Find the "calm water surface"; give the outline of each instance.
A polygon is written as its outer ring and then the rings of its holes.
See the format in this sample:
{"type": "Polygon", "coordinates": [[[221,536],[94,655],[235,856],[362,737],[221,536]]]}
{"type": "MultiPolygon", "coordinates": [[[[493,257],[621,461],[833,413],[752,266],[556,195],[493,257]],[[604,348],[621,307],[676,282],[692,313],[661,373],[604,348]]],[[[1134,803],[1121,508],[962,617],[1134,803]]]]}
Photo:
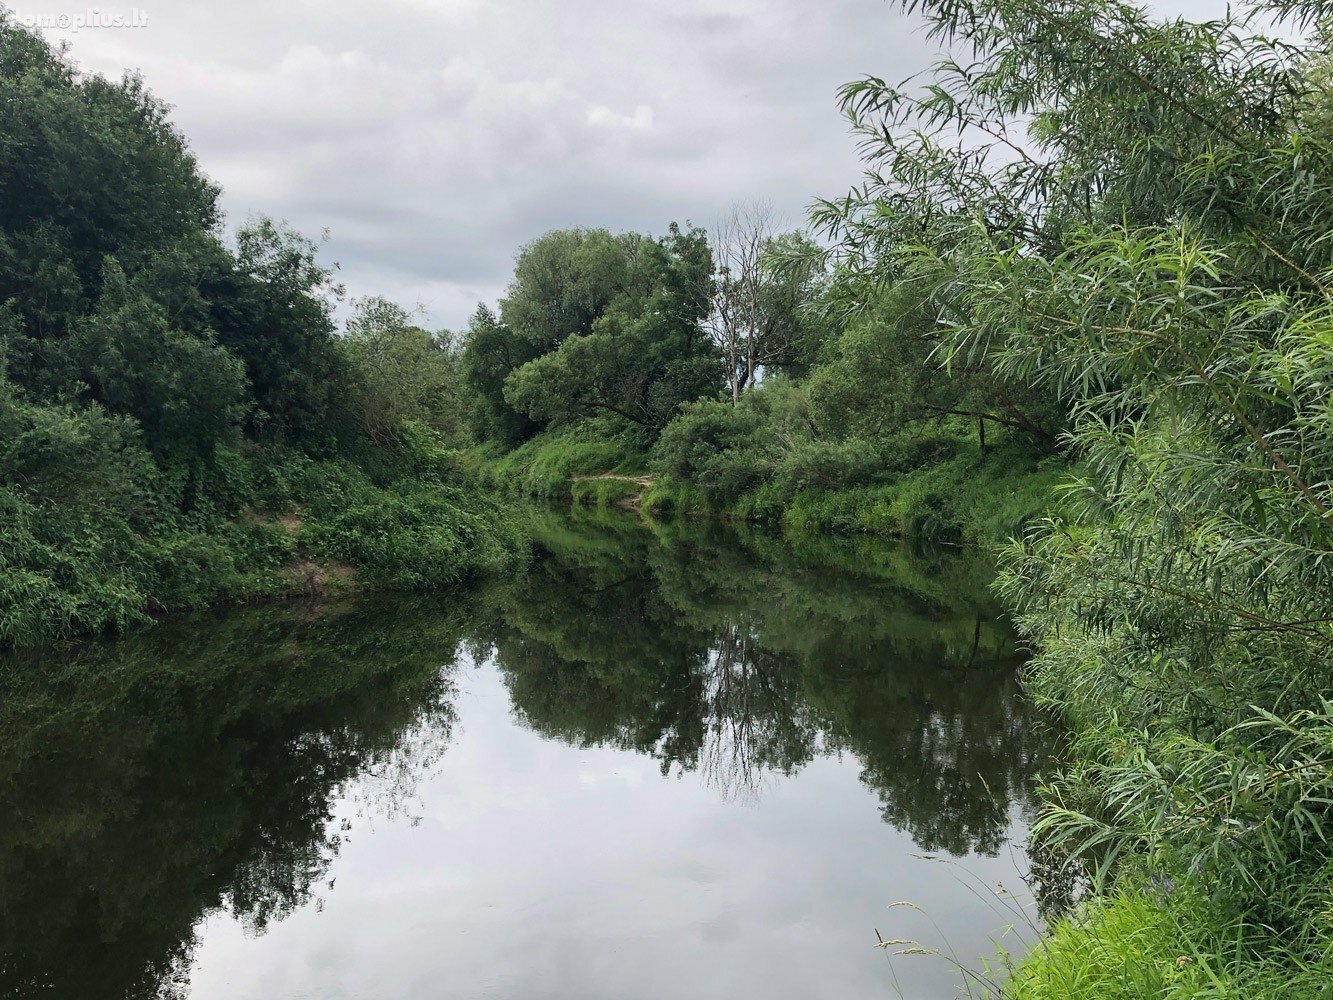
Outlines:
{"type": "Polygon", "coordinates": [[[541,518],[537,561],[523,577],[454,595],[256,609],[178,619],[128,639],[0,662],[0,996],[70,998],[603,998],[939,998],[956,995],[959,977],[942,959],[886,956],[874,937],[919,939],[977,967],[1015,916],[992,896],[998,884],[1023,896],[1025,820],[1043,747],[1012,676],[1019,658],[985,591],[986,569],[969,559],[864,545],[790,544],[698,526],[670,535],[648,532],[635,518],[541,518]]]}

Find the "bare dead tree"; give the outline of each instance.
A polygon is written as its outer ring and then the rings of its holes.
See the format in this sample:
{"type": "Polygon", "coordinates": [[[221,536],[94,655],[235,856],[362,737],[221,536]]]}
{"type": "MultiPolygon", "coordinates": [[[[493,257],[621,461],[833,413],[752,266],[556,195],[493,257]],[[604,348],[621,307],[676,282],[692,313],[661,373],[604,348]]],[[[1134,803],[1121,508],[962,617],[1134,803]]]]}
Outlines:
{"type": "Polygon", "coordinates": [[[745,390],[754,385],[762,368],[783,363],[794,355],[801,333],[799,310],[810,279],[810,266],[781,264],[772,252],[780,238],[772,206],[765,202],[748,202],[735,204],[709,235],[717,269],[705,328],[724,358],[732,401],[736,404],[745,390]]]}

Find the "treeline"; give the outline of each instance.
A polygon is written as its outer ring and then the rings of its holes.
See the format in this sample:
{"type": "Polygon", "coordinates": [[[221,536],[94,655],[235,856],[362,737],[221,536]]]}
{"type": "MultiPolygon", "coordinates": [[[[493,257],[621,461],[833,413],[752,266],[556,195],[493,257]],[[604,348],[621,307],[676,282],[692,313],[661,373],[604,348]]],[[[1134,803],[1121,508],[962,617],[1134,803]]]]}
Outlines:
{"type": "Polygon", "coordinates": [[[708,512],[814,530],[995,538],[1041,511],[1059,470],[1063,412],[1054,394],[978,366],[949,365],[938,352],[937,321],[927,295],[903,284],[869,295],[802,232],[780,232],[762,206],[740,207],[711,233],[674,223],[660,236],[582,228],[548,233],[519,250],[511,284],[496,311],[482,306],[461,333],[425,330],[410,311],[377,297],[351,304],[346,322],[336,322],[342,292],[316,243],[266,218],[226,233],[217,197],[161,103],[134,76],[118,83],[83,74],[36,35],[0,18],[0,135],[0,575],[0,647],[131,626],[162,610],[348,586],[426,588],[512,564],[525,549],[521,520],[499,496],[584,494],[604,503],[640,485],[576,478],[614,472],[656,477],[646,504],[658,514],[708,512]]]}
{"type": "Polygon", "coordinates": [[[416,327],[402,310],[380,301],[364,302],[341,336],[335,328],[333,274],[318,262],[317,246],[267,219],[252,222],[228,239],[221,228],[217,188],[204,177],[164,108],[135,77],[118,83],[78,74],[62,54],[0,15],[0,646],[128,626],[157,610],[339,585],[358,573],[375,586],[431,586],[506,564],[522,551],[522,536],[504,510],[462,476],[456,450],[462,429],[451,343],[416,327]]]}
{"type": "Polygon", "coordinates": [[[551,232],[520,250],[511,284],[496,313],[481,307],[463,338],[460,374],[472,397],[470,426],[496,479],[524,493],[604,503],[649,489],[641,502],[655,514],[707,513],[783,525],[798,532],[827,531],[999,540],[1046,507],[1051,486],[1068,465],[1061,436],[1066,411],[1056,391],[978,364],[953,364],[940,350],[943,328],[928,290],[907,282],[867,290],[855,270],[828,264],[826,251],[800,232],[780,232],[762,206],[739,207],[711,233],[672,225],[664,238],[581,229],[551,232]]]}

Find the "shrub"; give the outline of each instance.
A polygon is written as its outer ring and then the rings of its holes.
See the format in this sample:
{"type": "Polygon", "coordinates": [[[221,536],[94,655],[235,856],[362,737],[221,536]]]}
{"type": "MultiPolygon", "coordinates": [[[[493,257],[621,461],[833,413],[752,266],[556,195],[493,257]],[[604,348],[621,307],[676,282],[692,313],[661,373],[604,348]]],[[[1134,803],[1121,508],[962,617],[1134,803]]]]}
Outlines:
{"type": "Polygon", "coordinates": [[[501,570],[512,566],[526,550],[523,534],[505,507],[482,497],[432,483],[406,486],[395,492],[375,491],[341,512],[332,513],[306,524],[302,537],[316,554],[348,561],[378,586],[401,589],[438,588],[478,574],[501,570]]]}
{"type": "Polygon", "coordinates": [[[731,501],[772,474],[773,462],[762,436],[763,422],[751,408],[713,400],[703,400],[687,406],[664,429],[652,452],[652,466],[656,472],[681,481],[691,481],[724,501],[731,501]]]}

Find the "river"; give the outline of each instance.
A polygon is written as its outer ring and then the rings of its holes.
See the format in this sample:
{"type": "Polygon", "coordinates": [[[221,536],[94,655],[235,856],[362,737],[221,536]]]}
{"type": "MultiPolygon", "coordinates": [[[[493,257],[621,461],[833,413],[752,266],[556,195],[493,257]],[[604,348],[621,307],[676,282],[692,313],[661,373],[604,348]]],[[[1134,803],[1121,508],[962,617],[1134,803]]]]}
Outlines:
{"type": "Polygon", "coordinates": [[[176,616],[136,635],[0,659],[0,997],[225,999],[307,998],[689,998],[944,998],[961,986],[954,962],[979,970],[1000,944],[1019,952],[1033,909],[1021,875],[1044,737],[1016,682],[1015,640],[985,588],[989,570],[976,557],[863,542],[789,541],[701,524],[651,529],[633,515],[538,515],[534,563],[518,578],[430,596],[381,595],[176,616]],[[878,933],[952,956],[904,955],[875,947],[878,933]]]}

